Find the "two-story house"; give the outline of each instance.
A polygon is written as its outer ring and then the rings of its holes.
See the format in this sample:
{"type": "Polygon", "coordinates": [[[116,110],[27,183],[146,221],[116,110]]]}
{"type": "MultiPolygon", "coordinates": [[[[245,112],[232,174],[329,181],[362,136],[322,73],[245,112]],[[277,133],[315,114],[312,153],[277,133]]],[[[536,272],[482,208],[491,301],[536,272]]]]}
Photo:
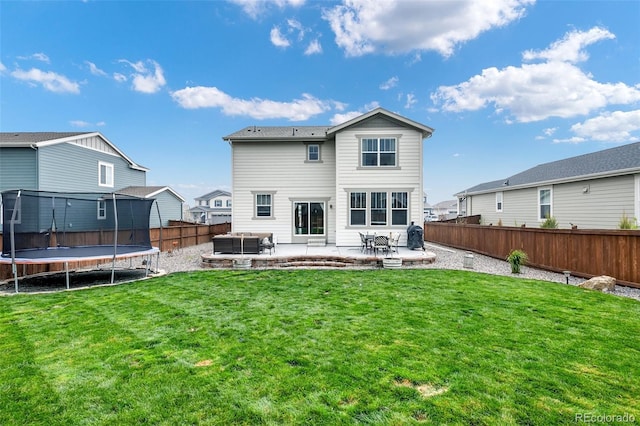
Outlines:
{"type": "Polygon", "coordinates": [[[231,222],[231,214],[232,200],[231,193],[223,190],[216,190],[195,198],[196,206],[192,207],[189,211],[192,220],[197,223],[210,224],[215,224],[231,222]]]}
{"type": "Polygon", "coordinates": [[[432,136],[432,128],[381,108],[369,112],[336,126],[296,126],[268,127],[250,126],[222,138],[231,144],[232,156],[232,227],[234,232],[272,232],[280,243],[306,243],[322,241],[341,246],[358,246],[360,242],[359,232],[380,233],[400,232],[406,242],[406,228],[413,222],[420,225],[423,221],[423,140],[432,136]]]}
{"type": "MultiPolygon", "coordinates": [[[[169,219],[182,219],[181,203],[185,200],[167,187],[154,187],[147,191],[140,189],[146,185],[146,173],[148,169],[136,163],[103,135],[97,132],[0,132],[0,191],[16,189],[25,189],[38,191],[107,193],[118,192],[126,188],[146,197],[153,193],[154,197],[168,195],[162,205],[161,216],[165,226],[169,219]]],[[[151,216],[152,226],[159,225],[153,208],[151,216]]]]}

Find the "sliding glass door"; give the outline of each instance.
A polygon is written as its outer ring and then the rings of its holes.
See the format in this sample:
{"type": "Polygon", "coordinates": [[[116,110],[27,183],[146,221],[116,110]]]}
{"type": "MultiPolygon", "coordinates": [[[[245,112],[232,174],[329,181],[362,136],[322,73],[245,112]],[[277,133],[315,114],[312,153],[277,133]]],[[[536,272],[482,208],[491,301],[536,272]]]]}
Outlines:
{"type": "Polygon", "coordinates": [[[302,236],[325,235],[325,202],[294,202],[294,234],[297,236],[302,236]]]}

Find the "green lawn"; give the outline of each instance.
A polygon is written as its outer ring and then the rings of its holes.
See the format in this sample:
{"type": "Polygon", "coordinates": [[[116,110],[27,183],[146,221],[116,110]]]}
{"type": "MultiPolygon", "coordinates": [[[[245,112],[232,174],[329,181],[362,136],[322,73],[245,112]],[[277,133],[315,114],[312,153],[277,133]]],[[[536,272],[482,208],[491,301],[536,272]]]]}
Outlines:
{"type": "Polygon", "coordinates": [[[640,422],[640,302],[563,285],[460,271],[418,270],[332,271],[297,270],[271,271],[206,271],[176,274],[125,285],[43,295],[19,295],[0,298],[0,425],[151,424],[501,424],[570,424],[585,416],[628,416],[640,422]]]}

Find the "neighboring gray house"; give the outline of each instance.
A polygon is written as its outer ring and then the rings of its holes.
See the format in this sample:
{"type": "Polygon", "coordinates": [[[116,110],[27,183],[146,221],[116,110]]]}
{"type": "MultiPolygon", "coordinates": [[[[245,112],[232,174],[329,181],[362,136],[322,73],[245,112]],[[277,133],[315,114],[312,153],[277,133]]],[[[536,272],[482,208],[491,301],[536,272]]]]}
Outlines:
{"type": "Polygon", "coordinates": [[[195,198],[197,205],[189,210],[191,216],[191,220],[197,223],[210,224],[215,224],[231,222],[232,200],[231,193],[223,190],[216,190],[202,196],[195,198]]]}
{"type": "Polygon", "coordinates": [[[183,220],[182,212],[183,210],[182,206],[185,201],[184,198],[168,186],[130,186],[116,191],[122,194],[134,196],[142,198],[152,198],[157,201],[152,208],[150,215],[150,228],[156,228],[161,226],[168,226],[170,220],[183,220]]]}
{"type": "MultiPolygon", "coordinates": [[[[148,169],[136,163],[99,132],[0,132],[0,192],[11,189],[24,189],[59,192],[100,192],[111,193],[127,187],[144,187],[146,183],[146,173],[148,169]]],[[[163,219],[172,216],[168,212],[162,214],[163,219]]]]}
{"type": "Polygon", "coordinates": [[[498,224],[500,220],[504,226],[523,225],[537,227],[548,217],[554,217],[562,228],[570,228],[573,224],[579,228],[596,229],[616,229],[623,216],[640,218],[640,141],[604,150],[539,165],[507,178],[480,184],[456,194],[460,201],[466,201],[468,215],[481,215],[483,224],[498,224]]]}
{"type": "Polygon", "coordinates": [[[232,154],[233,210],[232,231],[237,232],[271,232],[279,243],[306,243],[311,245],[334,244],[338,246],[359,246],[361,241],[359,233],[382,233],[399,232],[406,243],[406,228],[413,222],[421,225],[423,220],[423,141],[433,134],[432,128],[381,108],[376,109],[336,126],[249,126],[223,138],[230,143],[232,154]]]}

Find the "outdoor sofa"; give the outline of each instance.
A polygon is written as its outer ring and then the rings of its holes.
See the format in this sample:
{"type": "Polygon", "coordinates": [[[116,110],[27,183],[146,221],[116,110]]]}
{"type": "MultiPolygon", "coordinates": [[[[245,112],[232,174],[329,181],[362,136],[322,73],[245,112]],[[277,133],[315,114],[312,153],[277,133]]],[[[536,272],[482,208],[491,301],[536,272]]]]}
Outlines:
{"type": "Polygon", "coordinates": [[[273,233],[258,233],[254,232],[242,233],[237,233],[217,235],[212,238],[213,248],[213,253],[232,254],[240,254],[241,252],[249,254],[257,254],[262,252],[265,246],[262,241],[267,238],[270,246],[273,247],[273,233]]]}

